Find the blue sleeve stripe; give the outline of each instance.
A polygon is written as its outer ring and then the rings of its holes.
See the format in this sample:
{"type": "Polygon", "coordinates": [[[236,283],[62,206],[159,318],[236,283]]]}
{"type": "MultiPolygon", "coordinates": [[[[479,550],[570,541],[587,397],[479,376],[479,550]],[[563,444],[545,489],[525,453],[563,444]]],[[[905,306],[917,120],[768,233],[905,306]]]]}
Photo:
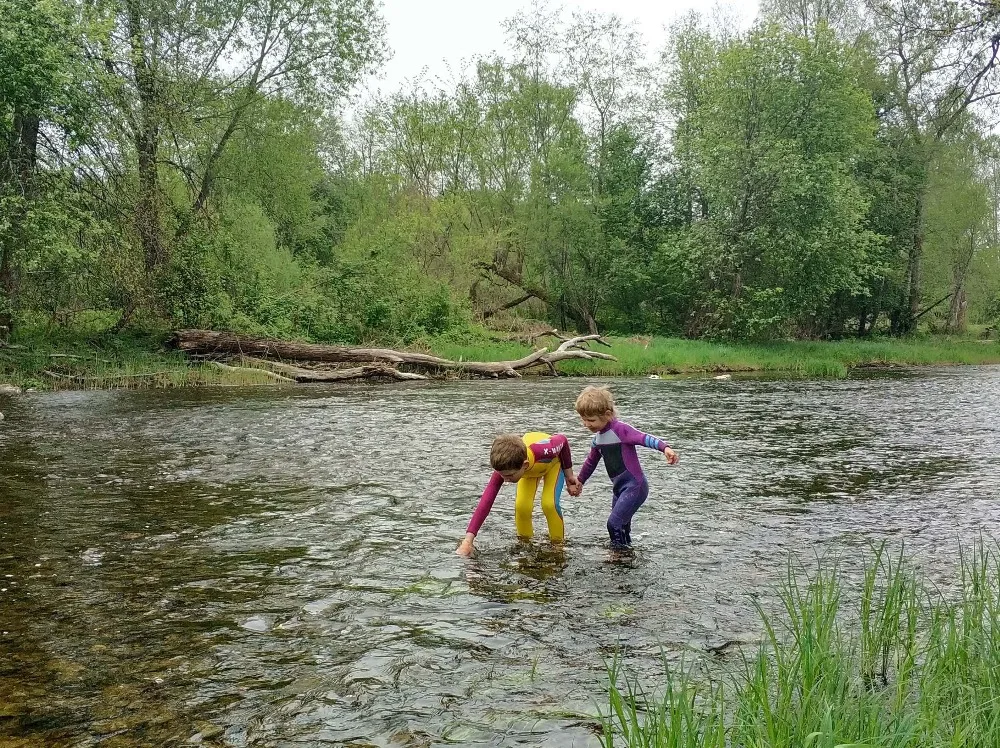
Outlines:
{"type": "Polygon", "coordinates": [[[646,447],[659,451],[666,447],[667,443],[660,439],[652,435],[646,434],[644,442],[646,447]]]}

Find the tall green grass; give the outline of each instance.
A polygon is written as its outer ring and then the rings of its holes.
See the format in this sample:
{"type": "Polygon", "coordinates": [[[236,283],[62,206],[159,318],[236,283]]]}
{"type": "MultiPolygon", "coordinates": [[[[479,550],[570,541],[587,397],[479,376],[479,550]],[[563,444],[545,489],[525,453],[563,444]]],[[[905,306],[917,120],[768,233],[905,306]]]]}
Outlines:
{"type": "Polygon", "coordinates": [[[902,554],[893,557],[880,547],[867,562],[861,582],[852,581],[835,566],[820,565],[812,575],[791,567],[781,587],[781,611],[759,611],[765,632],[763,644],[732,669],[671,667],[656,697],[614,663],[610,668],[609,704],[604,720],[603,745],[651,748],[862,748],[983,748],[1000,746],[1000,553],[997,546],[982,541],[962,551],[953,586],[941,590],[920,577],[902,554]]]}

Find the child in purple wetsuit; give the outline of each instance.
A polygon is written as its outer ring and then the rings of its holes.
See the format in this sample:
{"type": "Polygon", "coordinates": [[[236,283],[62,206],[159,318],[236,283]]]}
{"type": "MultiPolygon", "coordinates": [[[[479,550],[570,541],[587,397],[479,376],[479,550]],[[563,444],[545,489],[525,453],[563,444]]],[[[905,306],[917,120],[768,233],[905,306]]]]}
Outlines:
{"type": "Polygon", "coordinates": [[[664,440],[644,433],[617,419],[613,397],[608,388],[586,387],[576,401],[575,408],[585,426],[595,435],[590,452],[577,477],[578,486],[573,493],[579,493],[580,487],[587,481],[602,458],[613,485],[612,509],[607,524],[612,547],[622,548],[631,546],[630,530],[632,517],[648,496],[648,484],[637,457],[636,446],[643,446],[663,452],[669,464],[677,464],[679,457],[664,440]]]}

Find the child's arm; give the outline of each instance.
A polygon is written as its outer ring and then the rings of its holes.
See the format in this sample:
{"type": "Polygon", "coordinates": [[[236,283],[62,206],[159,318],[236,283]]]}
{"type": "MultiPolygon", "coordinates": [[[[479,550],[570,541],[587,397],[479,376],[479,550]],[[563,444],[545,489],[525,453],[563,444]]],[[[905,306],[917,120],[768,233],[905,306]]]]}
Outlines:
{"type": "Polygon", "coordinates": [[[465,537],[456,551],[458,555],[470,556],[474,547],[473,543],[475,538],[489,514],[501,487],[504,483],[503,478],[499,472],[495,471],[486,487],[470,520],[465,537]]]}
{"type": "Polygon", "coordinates": [[[601,460],[602,455],[596,444],[593,444],[587,457],[581,468],[577,477],[581,490],[583,485],[589,478],[601,460]]]}
{"type": "Polygon", "coordinates": [[[636,446],[643,446],[663,453],[669,464],[676,464],[679,460],[678,456],[666,441],[655,436],[641,432],[628,424],[618,421],[616,425],[616,431],[623,444],[628,444],[636,446]]]}

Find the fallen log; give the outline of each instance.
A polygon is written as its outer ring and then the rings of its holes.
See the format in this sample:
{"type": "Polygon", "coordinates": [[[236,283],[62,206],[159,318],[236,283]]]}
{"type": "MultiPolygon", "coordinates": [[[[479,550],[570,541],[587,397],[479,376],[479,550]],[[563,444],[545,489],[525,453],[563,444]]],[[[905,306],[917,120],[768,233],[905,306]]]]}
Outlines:
{"type": "Polygon", "coordinates": [[[426,379],[425,374],[439,374],[450,371],[494,378],[518,378],[523,370],[545,365],[555,373],[555,363],[570,359],[591,360],[595,359],[616,360],[614,356],[585,349],[584,344],[592,341],[603,342],[600,335],[584,335],[564,340],[554,352],[544,347],[516,360],[492,362],[452,361],[427,354],[387,349],[312,344],[244,337],[233,334],[202,330],[183,330],[175,332],[171,341],[174,346],[192,355],[247,359],[300,382],[341,381],[360,378],[389,377],[396,379],[426,379]],[[350,369],[313,369],[290,365],[286,361],[325,364],[358,362],[363,366],[350,369]],[[424,373],[400,370],[401,365],[424,373]]]}
{"type": "Polygon", "coordinates": [[[449,361],[425,354],[381,349],[315,344],[240,336],[230,333],[190,329],[175,332],[170,341],[173,346],[183,351],[196,354],[265,357],[273,357],[279,359],[333,363],[354,362],[369,363],[375,361],[394,364],[406,363],[424,366],[437,366],[451,364],[449,361]]]}

